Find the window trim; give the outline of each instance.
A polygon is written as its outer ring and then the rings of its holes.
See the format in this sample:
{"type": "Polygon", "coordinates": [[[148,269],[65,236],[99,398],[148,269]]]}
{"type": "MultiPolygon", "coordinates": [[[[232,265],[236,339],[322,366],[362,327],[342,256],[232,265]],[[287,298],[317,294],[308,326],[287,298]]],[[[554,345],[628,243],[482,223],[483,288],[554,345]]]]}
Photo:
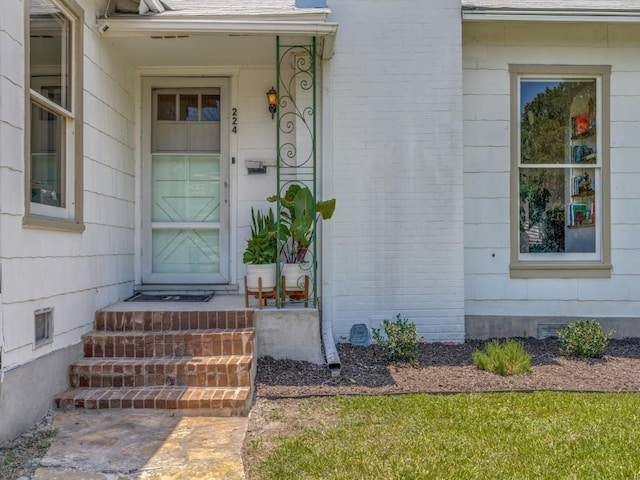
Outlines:
{"type": "Polygon", "coordinates": [[[74,0],[49,0],[58,6],[71,23],[71,76],[70,111],[53,104],[31,89],[30,71],[30,1],[25,1],[24,11],[25,15],[25,121],[24,127],[25,135],[24,149],[25,153],[24,166],[24,214],[22,223],[24,227],[74,232],[82,232],[85,228],[83,221],[83,60],[84,53],[83,46],[84,10],[74,0]],[[71,123],[64,140],[67,150],[65,157],[65,169],[69,171],[67,192],[71,194],[66,207],[60,208],[55,207],[33,208],[31,201],[31,107],[32,101],[63,114],[66,121],[71,123]],[[47,210],[53,211],[51,215],[47,215],[47,210]]]}
{"type": "Polygon", "coordinates": [[[509,64],[510,86],[510,153],[511,157],[510,190],[510,277],[526,279],[533,278],[610,278],[612,270],[611,260],[610,189],[610,86],[611,65],[541,65],[509,64]],[[601,90],[600,95],[602,100],[599,106],[601,118],[601,143],[598,147],[601,164],[601,206],[599,212],[601,225],[601,258],[595,261],[541,260],[519,260],[519,176],[520,170],[519,147],[519,122],[520,116],[519,93],[519,78],[527,75],[546,75],[553,76],[572,75],[595,76],[600,77],[601,90]]]}

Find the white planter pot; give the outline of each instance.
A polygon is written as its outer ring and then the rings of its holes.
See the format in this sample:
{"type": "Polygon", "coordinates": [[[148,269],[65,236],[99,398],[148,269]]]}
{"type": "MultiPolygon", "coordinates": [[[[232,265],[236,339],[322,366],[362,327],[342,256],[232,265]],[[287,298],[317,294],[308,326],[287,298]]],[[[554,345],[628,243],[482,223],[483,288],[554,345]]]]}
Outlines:
{"type": "Polygon", "coordinates": [[[312,265],[304,265],[297,263],[286,263],[282,265],[282,270],[281,272],[285,282],[285,291],[303,291],[305,286],[305,277],[310,275],[310,270],[306,267],[310,267],[312,265]]]}
{"type": "Polygon", "coordinates": [[[247,264],[246,269],[246,282],[248,291],[253,292],[258,292],[259,288],[259,278],[262,278],[262,292],[272,291],[276,286],[276,279],[277,275],[276,268],[277,266],[275,262],[271,264],[267,264],[257,265],[247,264]]]}

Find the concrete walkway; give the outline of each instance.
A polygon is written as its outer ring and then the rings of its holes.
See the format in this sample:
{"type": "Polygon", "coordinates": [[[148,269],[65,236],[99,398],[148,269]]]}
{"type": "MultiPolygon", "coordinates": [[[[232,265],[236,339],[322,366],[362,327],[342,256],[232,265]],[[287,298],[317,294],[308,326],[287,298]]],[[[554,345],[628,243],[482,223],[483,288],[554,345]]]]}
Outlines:
{"type": "Polygon", "coordinates": [[[92,411],[76,410],[55,413],[54,428],[58,428],[58,434],[35,474],[33,480],[223,480],[245,480],[241,451],[248,424],[247,417],[220,418],[197,416],[182,416],[177,412],[161,411],[113,410],[92,411]]]}

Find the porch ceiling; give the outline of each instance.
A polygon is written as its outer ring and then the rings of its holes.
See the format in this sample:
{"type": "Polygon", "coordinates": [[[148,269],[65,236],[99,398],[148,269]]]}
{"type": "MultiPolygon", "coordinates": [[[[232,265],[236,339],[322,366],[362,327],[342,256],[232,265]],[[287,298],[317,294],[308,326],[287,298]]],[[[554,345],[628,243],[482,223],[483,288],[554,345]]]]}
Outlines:
{"type": "Polygon", "coordinates": [[[275,66],[275,36],[238,35],[226,34],[168,34],[154,33],[146,36],[128,37],[120,36],[106,38],[127,62],[137,68],[152,67],[192,67],[243,66],[275,66]]]}

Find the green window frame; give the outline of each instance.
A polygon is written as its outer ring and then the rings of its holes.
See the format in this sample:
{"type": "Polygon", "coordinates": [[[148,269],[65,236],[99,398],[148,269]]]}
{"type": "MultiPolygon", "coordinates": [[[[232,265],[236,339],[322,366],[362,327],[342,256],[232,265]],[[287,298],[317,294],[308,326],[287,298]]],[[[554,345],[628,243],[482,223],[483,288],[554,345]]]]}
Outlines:
{"type": "Polygon", "coordinates": [[[570,65],[530,65],[510,64],[510,84],[511,172],[510,179],[511,198],[510,229],[511,237],[510,274],[512,278],[606,278],[611,276],[610,225],[610,169],[609,165],[610,135],[610,66],[570,65]]]}
{"type": "Polygon", "coordinates": [[[23,218],[23,226],[69,231],[83,232],[83,126],[82,115],[83,27],[84,11],[72,0],[26,0],[25,5],[25,80],[26,84],[25,115],[25,214],[23,218]]]}

